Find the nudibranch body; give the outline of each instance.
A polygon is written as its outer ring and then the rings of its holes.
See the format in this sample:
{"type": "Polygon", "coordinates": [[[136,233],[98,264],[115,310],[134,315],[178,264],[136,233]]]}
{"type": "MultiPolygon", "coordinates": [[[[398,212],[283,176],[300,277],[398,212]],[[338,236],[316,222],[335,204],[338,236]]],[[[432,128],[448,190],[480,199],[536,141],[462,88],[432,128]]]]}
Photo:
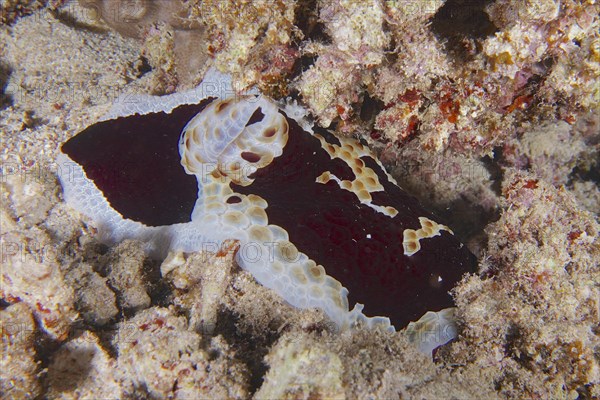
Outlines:
{"type": "Polygon", "coordinates": [[[59,161],[64,168],[61,178],[66,200],[97,223],[104,242],[116,242],[129,238],[143,240],[151,256],[164,257],[169,250],[188,252],[217,249],[227,239],[237,239],[241,245],[235,260],[262,284],[274,290],[295,307],[320,307],[341,329],[359,323],[399,329],[420,318],[419,324],[409,327],[413,335],[430,328],[446,330],[418,340],[426,352],[453,337],[452,298],[448,293],[465,272],[473,271],[475,259],[446,226],[442,225],[413,198],[402,190],[366,146],[353,139],[337,138],[324,129],[308,126],[292,108],[281,106],[259,94],[226,97],[199,90],[165,97],[136,98],[136,102],[119,106],[108,118],[89,127],[65,143],[59,161]]]}

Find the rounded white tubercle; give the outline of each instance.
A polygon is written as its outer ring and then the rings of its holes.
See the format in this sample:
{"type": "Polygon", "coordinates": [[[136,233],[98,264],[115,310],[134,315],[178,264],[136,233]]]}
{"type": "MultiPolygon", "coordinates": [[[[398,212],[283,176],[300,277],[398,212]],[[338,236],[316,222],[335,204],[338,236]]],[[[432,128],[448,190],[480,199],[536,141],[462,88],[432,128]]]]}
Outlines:
{"type": "Polygon", "coordinates": [[[200,184],[215,178],[222,178],[224,182],[232,181],[237,184],[245,186],[252,182],[252,174],[258,169],[269,165],[275,157],[281,155],[288,139],[288,124],[285,117],[274,103],[264,97],[251,95],[232,98],[215,100],[190,120],[183,130],[179,145],[181,162],[187,173],[198,176],[200,184]]]}

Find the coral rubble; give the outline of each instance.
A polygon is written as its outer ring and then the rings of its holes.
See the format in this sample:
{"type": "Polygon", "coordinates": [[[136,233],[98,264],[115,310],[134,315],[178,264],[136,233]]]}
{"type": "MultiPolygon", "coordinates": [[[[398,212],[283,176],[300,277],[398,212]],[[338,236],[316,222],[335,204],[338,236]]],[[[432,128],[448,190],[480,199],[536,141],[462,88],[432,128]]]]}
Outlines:
{"type": "Polygon", "coordinates": [[[598,319],[599,301],[597,284],[600,280],[598,265],[600,250],[597,244],[600,225],[591,214],[577,205],[573,195],[563,188],[557,188],[531,174],[509,170],[502,187],[502,203],[504,210],[500,219],[486,228],[489,237],[488,254],[483,263],[486,277],[470,277],[457,288],[457,301],[464,323],[463,335],[466,340],[457,344],[452,350],[458,363],[473,363],[494,372],[499,392],[508,397],[528,396],[545,398],[568,397],[589,390],[590,384],[599,382],[600,376],[598,361],[594,354],[600,343],[594,321],[598,319]]]}
{"type": "Polygon", "coordinates": [[[24,303],[18,303],[8,307],[0,312],[0,327],[2,338],[2,356],[0,360],[0,393],[3,397],[20,398],[34,398],[42,394],[42,387],[39,379],[40,373],[39,363],[35,359],[34,345],[36,329],[34,320],[30,310],[24,303]]]}

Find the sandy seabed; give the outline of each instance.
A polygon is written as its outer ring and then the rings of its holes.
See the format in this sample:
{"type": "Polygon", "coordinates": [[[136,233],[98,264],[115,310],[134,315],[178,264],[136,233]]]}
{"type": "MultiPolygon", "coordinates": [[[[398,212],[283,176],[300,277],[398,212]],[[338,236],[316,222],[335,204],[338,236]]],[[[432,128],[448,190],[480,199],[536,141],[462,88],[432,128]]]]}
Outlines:
{"type": "MultiPolygon", "coordinates": [[[[117,33],[110,24],[90,18],[89,11],[75,3],[56,3],[0,25],[0,113],[2,177],[0,184],[2,358],[0,368],[0,395],[4,398],[447,398],[525,398],[584,399],[600,397],[599,287],[598,192],[598,101],[563,119],[530,120],[517,135],[495,144],[514,156],[510,165],[495,166],[493,158],[466,158],[460,150],[450,148],[442,156],[460,168],[451,185],[438,177],[436,188],[428,190],[398,162],[382,143],[373,143],[400,182],[433,207],[456,206],[454,219],[478,228],[461,228],[469,246],[481,261],[479,274],[465,277],[454,292],[460,329],[457,340],[439,349],[432,357],[419,353],[402,334],[360,328],[338,334],[320,310],[296,310],[235,265],[231,252],[176,255],[162,263],[147,259],[139,243],[130,240],[108,248],[97,241],[94,224],[65,204],[57,177],[63,173],[54,161],[62,143],[103,116],[120,95],[158,93],[190,87],[198,79],[179,68],[179,81],[172,80],[165,62],[153,52],[163,44],[117,33]],[[557,168],[564,179],[556,179],[557,168]]],[[[322,107],[305,93],[305,99],[321,123],[330,118],[329,107],[322,107]]],[[[317,65],[299,79],[301,93],[324,67],[317,65]]],[[[393,134],[383,117],[376,122],[384,136],[393,134]]],[[[438,162],[441,156],[420,156],[416,158],[438,162]]],[[[3,12],[13,6],[19,2],[3,1],[3,12]]],[[[375,55],[363,54],[372,63],[382,62],[375,55]]],[[[188,71],[199,60],[184,60],[188,71]]],[[[597,74],[586,84],[599,84],[597,74]]]]}

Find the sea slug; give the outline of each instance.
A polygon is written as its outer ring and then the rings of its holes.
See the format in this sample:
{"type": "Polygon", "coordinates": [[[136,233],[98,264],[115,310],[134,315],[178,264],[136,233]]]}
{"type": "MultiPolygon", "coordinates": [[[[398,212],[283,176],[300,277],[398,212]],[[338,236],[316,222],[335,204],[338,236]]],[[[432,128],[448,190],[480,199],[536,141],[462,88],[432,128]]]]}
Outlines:
{"type": "Polygon", "coordinates": [[[361,323],[399,329],[424,317],[409,329],[413,336],[425,329],[435,329],[431,337],[418,338],[419,346],[427,352],[455,336],[452,318],[453,302],[449,292],[465,273],[474,271],[476,259],[451,231],[400,188],[369,149],[357,140],[338,137],[302,119],[302,108],[281,105],[255,92],[241,96],[229,90],[227,78],[220,77],[215,81],[207,80],[195,91],[163,97],[137,97],[121,102],[105,119],[87,128],[63,144],[59,162],[63,167],[61,180],[66,201],[97,223],[102,240],[112,243],[131,238],[143,241],[149,254],[160,259],[171,249],[187,252],[217,249],[228,238],[241,242],[236,261],[262,284],[276,291],[294,307],[319,307],[342,329],[361,323]]]}

